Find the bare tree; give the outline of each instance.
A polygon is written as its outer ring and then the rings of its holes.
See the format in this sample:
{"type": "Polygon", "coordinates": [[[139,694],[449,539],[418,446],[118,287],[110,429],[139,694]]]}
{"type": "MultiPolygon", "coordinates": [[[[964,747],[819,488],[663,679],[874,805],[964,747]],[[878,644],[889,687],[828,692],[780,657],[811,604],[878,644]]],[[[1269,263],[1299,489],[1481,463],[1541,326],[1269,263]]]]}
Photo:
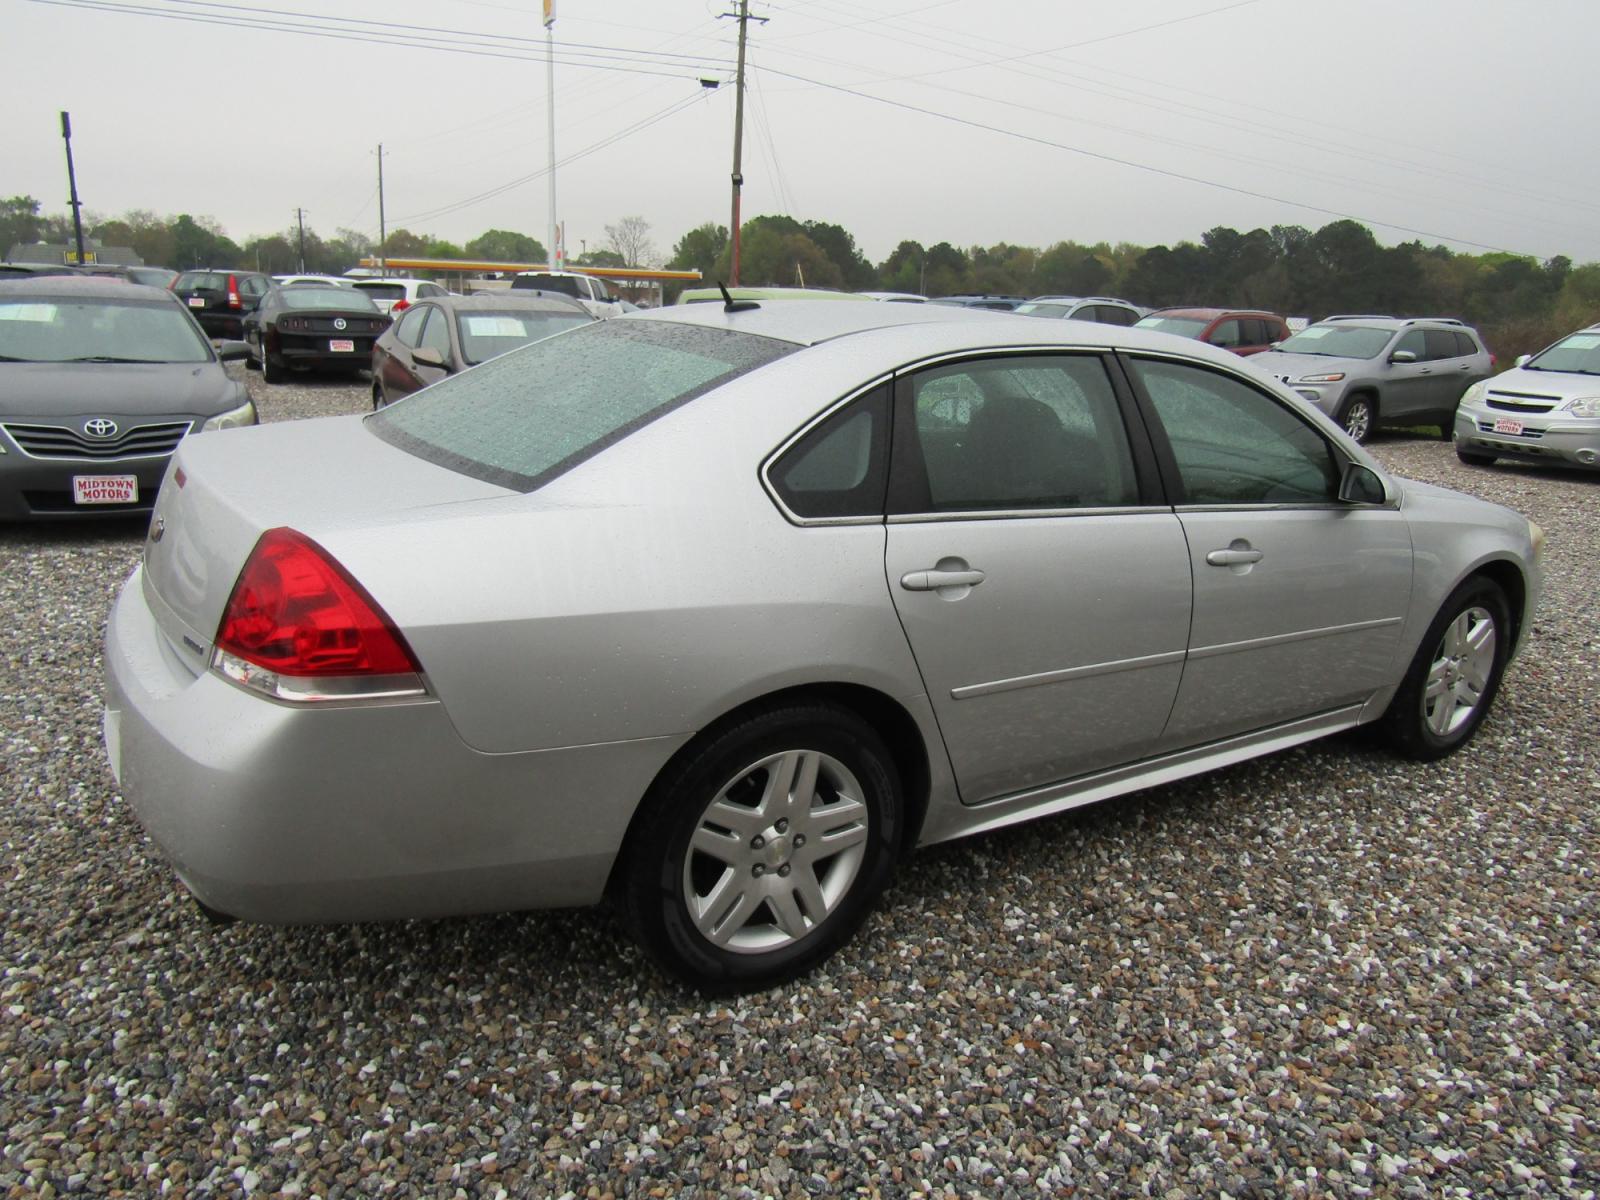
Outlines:
{"type": "Polygon", "coordinates": [[[616,225],[606,225],[604,229],[608,246],[630,266],[653,266],[656,258],[656,250],[649,236],[650,224],[639,216],[623,217],[616,225]]]}

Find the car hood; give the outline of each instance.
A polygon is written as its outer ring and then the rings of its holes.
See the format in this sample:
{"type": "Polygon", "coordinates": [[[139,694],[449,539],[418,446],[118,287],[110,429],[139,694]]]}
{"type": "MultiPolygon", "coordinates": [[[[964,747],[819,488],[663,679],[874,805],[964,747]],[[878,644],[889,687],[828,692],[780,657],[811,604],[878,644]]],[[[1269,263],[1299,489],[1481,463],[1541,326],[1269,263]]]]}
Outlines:
{"type": "Polygon", "coordinates": [[[209,416],[244,404],[246,390],[218,364],[30,363],[0,363],[0,417],[26,417],[30,418],[186,414],[209,416]]]}
{"type": "Polygon", "coordinates": [[[1291,380],[1298,379],[1306,375],[1348,372],[1357,364],[1367,361],[1321,355],[1285,353],[1277,351],[1267,351],[1249,358],[1248,363],[1251,368],[1265,372],[1275,378],[1287,377],[1291,380]]]}
{"type": "Polygon", "coordinates": [[[287,422],[202,434],[182,441],[160,490],[143,559],[145,594],[169,640],[197,670],[202,668],[226,603],[242,567],[263,532],[287,526],[315,540],[359,578],[368,573],[360,560],[364,551],[393,555],[393,538],[371,536],[375,529],[448,520],[475,501],[518,494],[436,466],[387,444],[363,428],[360,415],[287,422]]]}
{"type": "Polygon", "coordinates": [[[1487,393],[1491,395],[1509,395],[1519,399],[1542,399],[1562,402],[1579,397],[1600,395],[1600,376],[1572,373],[1514,368],[1488,380],[1487,393]]]}

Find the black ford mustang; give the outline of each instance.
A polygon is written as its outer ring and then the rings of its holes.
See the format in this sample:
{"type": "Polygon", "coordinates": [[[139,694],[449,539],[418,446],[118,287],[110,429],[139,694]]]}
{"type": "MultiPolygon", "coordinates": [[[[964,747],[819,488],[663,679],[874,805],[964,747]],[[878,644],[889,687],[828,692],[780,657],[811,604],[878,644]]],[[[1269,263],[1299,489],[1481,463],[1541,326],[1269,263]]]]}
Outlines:
{"type": "Polygon", "coordinates": [[[358,372],[370,364],[374,340],[389,327],[390,321],[367,296],[353,289],[333,286],[288,285],[271,289],[254,312],[244,319],[244,334],[267,383],[283,382],[289,367],[358,372]]]}

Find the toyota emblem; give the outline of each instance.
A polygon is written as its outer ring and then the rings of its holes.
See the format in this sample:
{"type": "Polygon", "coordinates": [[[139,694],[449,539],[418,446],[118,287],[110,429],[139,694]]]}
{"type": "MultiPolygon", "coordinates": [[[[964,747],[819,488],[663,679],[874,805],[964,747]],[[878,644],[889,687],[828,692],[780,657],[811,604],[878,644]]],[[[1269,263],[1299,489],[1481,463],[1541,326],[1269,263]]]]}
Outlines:
{"type": "Polygon", "coordinates": [[[347,328],[347,320],[341,317],[342,318],[336,318],[333,323],[335,330],[342,331],[347,328]]]}
{"type": "Polygon", "coordinates": [[[119,431],[116,422],[106,418],[94,418],[84,422],[83,429],[86,435],[101,439],[113,437],[119,431]]]}

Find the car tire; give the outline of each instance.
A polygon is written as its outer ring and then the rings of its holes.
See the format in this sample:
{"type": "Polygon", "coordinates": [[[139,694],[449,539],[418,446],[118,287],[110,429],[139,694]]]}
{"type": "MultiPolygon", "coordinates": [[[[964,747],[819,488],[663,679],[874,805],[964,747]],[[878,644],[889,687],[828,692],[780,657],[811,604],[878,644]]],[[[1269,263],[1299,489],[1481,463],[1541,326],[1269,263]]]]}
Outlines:
{"type": "Polygon", "coordinates": [[[287,369],[274,361],[267,349],[263,340],[261,351],[261,370],[263,382],[270,384],[276,384],[284,382],[287,377],[287,369]]]}
{"type": "Polygon", "coordinates": [[[1380,725],[1392,747],[1407,757],[1427,762],[1449,755],[1468,741],[1486,716],[1496,696],[1510,646],[1510,610],[1503,590],[1490,579],[1480,577],[1466,580],[1447,599],[1423,639],[1380,725]]]}
{"type": "Polygon", "coordinates": [[[1491,466],[1497,461],[1497,456],[1493,454],[1467,450],[1458,445],[1456,449],[1456,456],[1461,463],[1471,466],[1491,466]]]}
{"type": "Polygon", "coordinates": [[[374,379],[372,387],[372,400],[373,410],[375,411],[384,406],[385,403],[381,385],[378,380],[374,379]]]}
{"type": "Polygon", "coordinates": [[[1352,439],[1360,445],[1368,441],[1376,425],[1377,409],[1371,398],[1365,395],[1356,395],[1347,399],[1341,407],[1337,420],[1339,424],[1352,439]]]}
{"type": "Polygon", "coordinates": [[[650,789],[631,828],[614,877],[613,899],[647,956],[664,972],[709,995],[772,987],[812,970],[852,936],[888,883],[899,851],[904,818],[901,784],[890,753],[874,730],[852,714],[828,705],[801,705],[767,710],[716,732],[679,755],[650,789]]]}

